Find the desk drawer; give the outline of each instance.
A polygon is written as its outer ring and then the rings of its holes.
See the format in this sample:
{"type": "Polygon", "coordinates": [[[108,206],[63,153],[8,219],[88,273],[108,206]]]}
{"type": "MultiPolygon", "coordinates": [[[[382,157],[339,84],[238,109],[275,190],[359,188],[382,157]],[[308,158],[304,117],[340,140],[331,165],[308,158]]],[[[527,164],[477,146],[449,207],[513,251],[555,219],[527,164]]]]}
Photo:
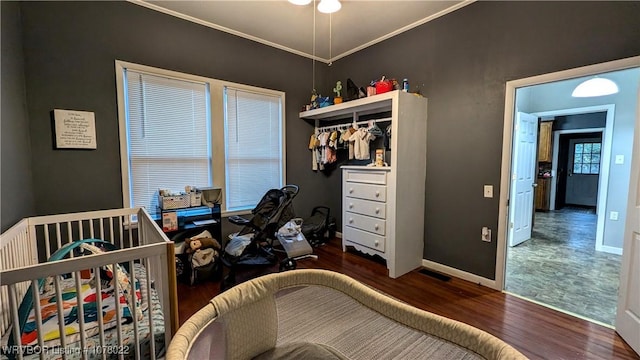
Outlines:
{"type": "Polygon", "coordinates": [[[358,183],[350,182],[345,182],[345,193],[343,196],[365,199],[383,202],[386,202],[386,186],[382,185],[374,185],[358,183]]]}
{"type": "Polygon", "coordinates": [[[349,241],[383,252],[385,251],[385,237],[359,230],[355,228],[349,226],[345,226],[343,233],[343,241],[349,241]]]}
{"type": "Polygon", "coordinates": [[[371,216],[383,219],[386,219],[386,203],[381,202],[377,202],[348,197],[345,197],[345,210],[350,212],[355,213],[371,216]]]}
{"type": "Polygon", "coordinates": [[[379,235],[385,235],[386,225],[386,221],[382,219],[357,214],[349,212],[345,212],[345,225],[378,234],[379,235]]]}

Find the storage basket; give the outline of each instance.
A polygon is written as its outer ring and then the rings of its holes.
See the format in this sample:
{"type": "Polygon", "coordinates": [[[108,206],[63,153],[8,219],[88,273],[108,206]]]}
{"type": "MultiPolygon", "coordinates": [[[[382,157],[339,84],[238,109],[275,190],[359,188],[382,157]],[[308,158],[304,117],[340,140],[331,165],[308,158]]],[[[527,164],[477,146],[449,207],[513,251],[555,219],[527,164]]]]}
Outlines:
{"type": "Polygon", "coordinates": [[[166,210],[184,208],[190,207],[191,203],[191,198],[189,194],[182,195],[170,196],[165,196],[159,195],[158,203],[160,208],[166,210]]]}

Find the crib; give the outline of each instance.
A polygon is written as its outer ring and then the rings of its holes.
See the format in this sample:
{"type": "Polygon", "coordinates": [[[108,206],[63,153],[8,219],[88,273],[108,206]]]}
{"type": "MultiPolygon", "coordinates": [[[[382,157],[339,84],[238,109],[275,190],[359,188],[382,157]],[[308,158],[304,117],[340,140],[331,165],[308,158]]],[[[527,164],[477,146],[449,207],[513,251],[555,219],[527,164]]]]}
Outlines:
{"type": "Polygon", "coordinates": [[[0,236],[0,335],[2,339],[2,358],[37,359],[155,359],[162,356],[178,326],[177,298],[174,247],[156,223],[143,208],[118,209],[25,218],[0,236]],[[56,261],[47,261],[59,248],[81,239],[100,239],[116,246],[115,250],[80,256],[71,252],[66,258],[56,261]],[[106,268],[111,269],[113,277],[112,294],[113,317],[105,320],[103,310],[109,300],[98,276],[88,287],[87,273],[98,274],[106,268]],[[23,330],[12,324],[24,324],[24,315],[18,312],[26,293],[33,304],[29,317],[31,326],[36,328],[27,344],[23,330]],[[68,288],[76,291],[73,324],[69,329],[68,288]],[[46,326],[55,327],[56,339],[48,338],[43,326],[44,315],[57,319],[46,326]],[[121,278],[133,285],[128,296],[118,283],[121,278]],[[42,289],[43,278],[49,282],[48,304],[42,289]],[[133,315],[123,319],[123,306],[133,315]],[[93,297],[84,297],[87,287],[93,292],[93,297]],[[43,313],[42,303],[53,310],[43,313]],[[93,309],[89,318],[87,309],[93,309]],[[128,302],[122,303],[125,297],[128,302]]]}

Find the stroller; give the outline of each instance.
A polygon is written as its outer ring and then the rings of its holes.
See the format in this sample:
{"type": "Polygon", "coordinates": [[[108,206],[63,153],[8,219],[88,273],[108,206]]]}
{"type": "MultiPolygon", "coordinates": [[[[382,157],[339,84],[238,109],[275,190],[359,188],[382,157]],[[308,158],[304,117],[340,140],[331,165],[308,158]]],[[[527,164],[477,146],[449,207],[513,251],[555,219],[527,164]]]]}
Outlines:
{"type": "Polygon", "coordinates": [[[279,261],[274,248],[274,241],[277,237],[287,253],[287,258],[280,264],[280,270],[287,270],[295,268],[295,258],[309,257],[313,250],[301,233],[303,241],[296,242],[293,256],[289,256],[288,244],[278,231],[282,227],[295,217],[291,200],[297,195],[299,189],[297,185],[287,185],[282,188],[268,190],[257,205],[252,211],[253,218],[249,219],[238,216],[229,216],[229,221],[234,224],[243,226],[239,232],[233,235],[222,251],[221,262],[230,270],[221,283],[221,292],[236,284],[236,269],[241,266],[273,266],[279,261]]]}

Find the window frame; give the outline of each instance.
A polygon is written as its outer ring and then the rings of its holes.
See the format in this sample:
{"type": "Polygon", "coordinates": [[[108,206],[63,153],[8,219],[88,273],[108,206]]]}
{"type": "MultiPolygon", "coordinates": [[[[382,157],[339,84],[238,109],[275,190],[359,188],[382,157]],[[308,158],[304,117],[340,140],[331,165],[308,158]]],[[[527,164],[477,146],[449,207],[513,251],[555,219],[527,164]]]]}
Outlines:
{"type": "MultiPolygon", "coordinates": [[[[223,215],[246,214],[252,209],[232,211],[226,211],[226,169],[225,139],[224,88],[229,87],[241,90],[279,97],[281,102],[280,146],[281,150],[280,176],[281,186],[286,185],[286,99],[285,92],[221,80],[138,64],[115,59],[116,84],[120,149],[122,197],[124,207],[130,207],[131,203],[129,166],[130,156],[128,145],[128,137],[126,117],[126,101],[124,87],[124,73],[126,69],[185,81],[201,82],[209,85],[210,120],[211,167],[211,177],[214,187],[222,188],[221,211],[223,215]]],[[[149,213],[154,213],[156,209],[147,209],[149,213]]]]}

